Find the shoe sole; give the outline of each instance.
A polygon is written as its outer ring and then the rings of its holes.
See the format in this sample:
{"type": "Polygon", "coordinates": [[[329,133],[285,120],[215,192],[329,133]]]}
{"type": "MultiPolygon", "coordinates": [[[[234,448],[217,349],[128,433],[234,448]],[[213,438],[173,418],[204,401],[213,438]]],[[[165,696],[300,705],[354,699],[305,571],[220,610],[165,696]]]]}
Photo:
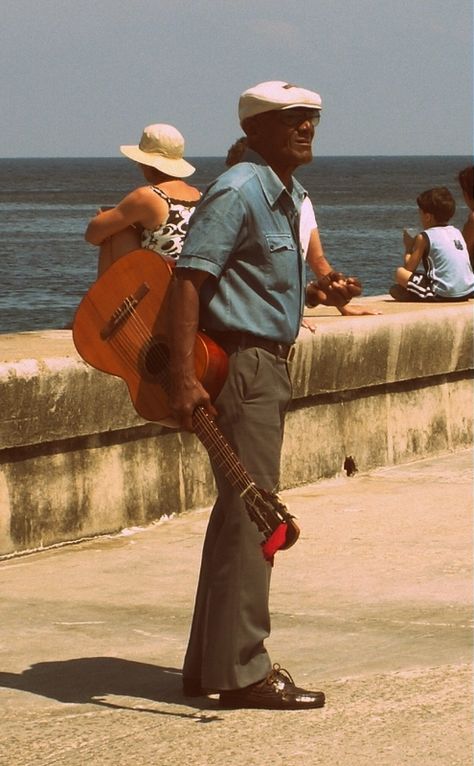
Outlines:
{"type": "Polygon", "coordinates": [[[263,702],[259,703],[246,702],[242,700],[233,700],[219,699],[219,707],[230,709],[256,709],[279,710],[301,710],[316,709],[324,707],[325,703],[325,696],[316,700],[312,703],[303,703],[293,702],[295,703],[281,701],[280,703],[263,702]]]}

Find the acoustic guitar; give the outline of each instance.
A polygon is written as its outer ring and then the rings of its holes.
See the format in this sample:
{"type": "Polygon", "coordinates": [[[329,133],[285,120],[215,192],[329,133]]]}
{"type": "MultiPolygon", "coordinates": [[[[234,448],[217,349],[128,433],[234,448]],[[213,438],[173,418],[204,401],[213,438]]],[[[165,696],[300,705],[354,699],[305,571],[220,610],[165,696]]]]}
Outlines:
{"type": "MultiPolygon", "coordinates": [[[[169,405],[169,344],[167,338],[169,291],[173,267],[158,255],[148,250],[140,249],[123,256],[111,265],[89,289],[76,310],[72,331],[74,344],[81,357],[94,368],[121,378],[126,382],[133,405],[140,416],[168,427],[176,427],[169,405]]],[[[258,488],[214,422],[203,407],[197,407],[193,415],[194,431],[207,450],[214,465],[225,472],[226,477],[243,499],[249,516],[264,536],[262,547],[265,558],[271,562],[277,550],[290,548],[299,537],[299,529],[290,513],[275,493],[258,488]]],[[[200,331],[196,337],[194,357],[197,378],[214,401],[221,389],[227,375],[228,365],[227,354],[210,338],[200,331]]]]}

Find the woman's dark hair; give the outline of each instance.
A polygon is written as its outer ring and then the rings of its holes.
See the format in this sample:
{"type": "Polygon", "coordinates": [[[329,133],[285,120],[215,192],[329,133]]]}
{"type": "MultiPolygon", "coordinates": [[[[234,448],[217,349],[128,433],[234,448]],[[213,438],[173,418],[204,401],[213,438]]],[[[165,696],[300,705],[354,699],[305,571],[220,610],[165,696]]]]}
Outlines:
{"type": "Polygon", "coordinates": [[[469,166],[459,172],[458,179],[462,190],[470,197],[474,198],[474,166],[469,166]]]}
{"type": "Polygon", "coordinates": [[[244,153],[248,146],[247,137],[243,136],[234,142],[234,144],[229,148],[226,159],[225,163],[228,168],[240,162],[244,153]]]}
{"type": "Polygon", "coordinates": [[[423,212],[432,214],[437,223],[443,224],[448,222],[454,214],[456,205],[453,197],[450,191],[445,187],[438,187],[425,191],[417,197],[417,202],[418,206],[423,212]]]}

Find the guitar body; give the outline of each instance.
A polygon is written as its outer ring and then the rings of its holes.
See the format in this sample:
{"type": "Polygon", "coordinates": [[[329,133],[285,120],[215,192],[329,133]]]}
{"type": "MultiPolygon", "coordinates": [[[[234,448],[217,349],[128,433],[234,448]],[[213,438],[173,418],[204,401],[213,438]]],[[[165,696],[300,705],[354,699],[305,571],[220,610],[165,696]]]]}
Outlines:
{"type": "MultiPolygon", "coordinates": [[[[77,309],[73,324],[73,341],[81,357],[96,369],[120,377],[126,382],[135,409],[144,419],[175,427],[169,408],[169,382],[168,378],[169,348],[167,335],[169,291],[173,267],[157,254],[143,248],[127,254],[110,266],[90,288],[77,309]]],[[[199,332],[196,341],[194,357],[197,377],[213,400],[218,394],[227,376],[227,354],[208,337],[199,332]]]]}

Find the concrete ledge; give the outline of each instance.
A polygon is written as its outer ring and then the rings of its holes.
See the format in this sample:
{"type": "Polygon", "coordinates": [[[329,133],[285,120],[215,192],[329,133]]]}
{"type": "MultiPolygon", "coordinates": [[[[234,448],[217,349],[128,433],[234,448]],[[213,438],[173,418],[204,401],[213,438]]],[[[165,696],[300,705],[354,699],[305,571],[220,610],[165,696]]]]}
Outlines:
{"type": "MultiPolygon", "coordinates": [[[[127,526],[145,524],[162,516],[211,503],[215,487],[205,451],[195,437],[145,422],[135,414],[123,381],[93,370],[76,355],[69,330],[0,335],[0,389],[2,398],[0,468],[0,555],[114,531],[127,526]]],[[[383,296],[363,301],[384,314],[371,317],[342,318],[332,309],[320,308],[307,312],[317,326],[315,334],[301,330],[292,370],[295,398],[287,422],[282,462],[282,487],[291,487],[341,473],[346,455],[351,455],[360,471],[463,448],[472,442],[472,304],[400,305],[383,296]]]]}
{"type": "Polygon", "coordinates": [[[328,392],[368,388],[389,383],[428,378],[442,374],[472,369],[473,348],[472,303],[424,305],[416,304],[398,304],[387,297],[363,302],[374,309],[383,311],[383,315],[358,317],[340,317],[324,307],[307,311],[307,316],[312,317],[317,328],[314,335],[307,330],[301,330],[296,356],[293,365],[293,375],[296,398],[328,392]]]}

